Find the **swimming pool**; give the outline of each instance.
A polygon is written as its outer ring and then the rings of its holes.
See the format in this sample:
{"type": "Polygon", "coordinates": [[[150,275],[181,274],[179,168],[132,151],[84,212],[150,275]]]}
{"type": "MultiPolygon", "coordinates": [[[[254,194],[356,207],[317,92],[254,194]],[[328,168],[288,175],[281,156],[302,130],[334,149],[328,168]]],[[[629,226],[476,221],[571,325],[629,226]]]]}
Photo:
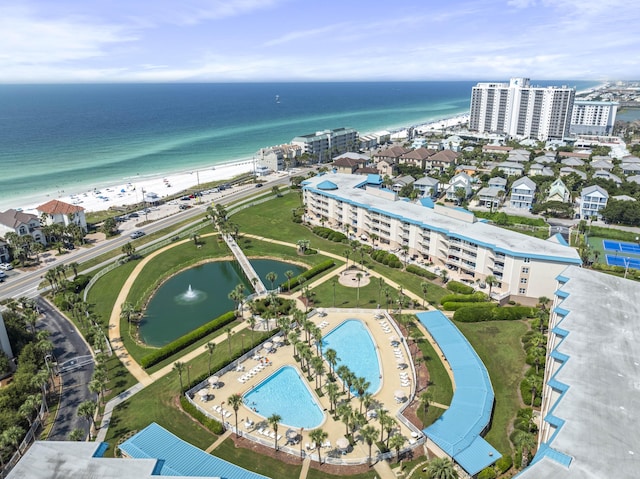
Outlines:
{"type": "Polygon", "coordinates": [[[318,427],[323,421],[325,416],[309,389],[295,368],[290,366],[284,366],[273,374],[265,379],[244,395],[244,402],[246,406],[252,408],[258,414],[266,418],[276,413],[282,417],[280,423],[292,427],[310,429],[318,427]]]}
{"type": "Polygon", "coordinates": [[[355,319],[349,319],[328,333],[323,339],[323,350],[330,348],[335,350],[339,359],[336,367],[343,364],[347,366],[356,376],[365,378],[370,384],[367,391],[371,393],[377,392],[381,384],[381,371],[378,357],[373,339],[362,321],[355,319]]]}

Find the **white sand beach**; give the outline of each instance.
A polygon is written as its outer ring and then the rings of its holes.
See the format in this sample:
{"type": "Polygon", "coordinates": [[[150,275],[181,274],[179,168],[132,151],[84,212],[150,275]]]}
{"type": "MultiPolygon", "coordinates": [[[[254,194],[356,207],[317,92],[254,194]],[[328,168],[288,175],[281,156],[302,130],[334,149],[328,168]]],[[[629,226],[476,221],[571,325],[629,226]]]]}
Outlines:
{"type": "MultiPolygon", "coordinates": [[[[251,160],[224,164],[212,167],[154,177],[143,177],[138,180],[131,178],[110,186],[67,195],[62,195],[57,198],[61,201],[83,207],[85,211],[90,212],[106,210],[113,206],[119,207],[143,202],[143,196],[154,194],[161,198],[179,193],[206,183],[230,179],[240,174],[253,171],[254,166],[251,160]]],[[[27,212],[34,212],[37,206],[52,199],[50,196],[43,196],[40,202],[28,205],[22,205],[22,209],[27,212]]]]}

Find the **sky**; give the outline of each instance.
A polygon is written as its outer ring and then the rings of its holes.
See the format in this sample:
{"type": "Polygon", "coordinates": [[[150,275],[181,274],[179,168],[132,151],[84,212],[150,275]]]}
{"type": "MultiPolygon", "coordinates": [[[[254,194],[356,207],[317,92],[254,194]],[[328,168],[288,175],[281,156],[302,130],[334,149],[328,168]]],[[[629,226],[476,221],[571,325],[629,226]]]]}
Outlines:
{"type": "Polygon", "coordinates": [[[505,80],[520,75],[539,80],[640,80],[640,36],[636,31],[640,21],[640,8],[634,0],[401,0],[322,0],[0,0],[0,83],[115,82],[357,81],[412,80],[505,80]]]}

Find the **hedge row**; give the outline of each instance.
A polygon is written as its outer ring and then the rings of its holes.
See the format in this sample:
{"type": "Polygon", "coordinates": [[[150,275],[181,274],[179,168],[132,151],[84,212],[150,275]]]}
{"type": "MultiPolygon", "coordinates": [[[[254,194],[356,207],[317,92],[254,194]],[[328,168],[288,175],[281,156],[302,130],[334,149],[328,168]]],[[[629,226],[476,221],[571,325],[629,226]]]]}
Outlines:
{"type": "Polygon", "coordinates": [[[475,291],[473,287],[460,282],[452,281],[447,282],[447,289],[455,293],[462,294],[471,294],[475,291]]]}
{"type": "Polygon", "coordinates": [[[223,314],[202,326],[186,334],[166,345],[141,358],[141,366],[145,369],[150,367],[171,356],[213,332],[234,321],[236,317],[234,310],[223,314]]]}
{"type": "Polygon", "coordinates": [[[431,280],[437,279],[438,275],[418,266],[411,264],[406,267],[406,271],[431,280]]]}
{"type": "Polygon", "coordinates": [[[208,429],[208,430],[217,435],[221,435],[224,431],[223,425],[219,422],[213,419],[209,418],[189,401],[184,395],[181,395],[180,398],[181,405],[184,411],[186,412],[208,429]]]}
{"type": "MultiPolygon", "coordinates": [[[[304,278],[305,282],[317,275],[333,267],[335,263],[332,259],[328,259],[304,272],[297,276],[292,278],[291,281],[292,291],[296,290],[300,285],[300,278],[304,278]]],[[[286,288],[289,284],[288,279],[279,284],[281,288],[286,288]]]]}
{"type": "Polygon", "coordinates": [[[340,232],[335,231],[329,228],[323,227],[314,227],[312,230],[314,234],[334,242],[342,242],[347,240],[346,235],[340,232]]]}
{"type": "Polygon", "coordinates": [[[506,455],[496,461],[495,465],[498,469],[499,470],[499,474],[502,474],[508,471],[513,465],[513,460],[511,456],[512,455],[506,455]]]}
{"type": "Polygon", "coordinates": [[[477,475],[477,479],[496,479],[497,475],[496,471],[495,470],[492,466],[490,466],[480,471],[481,472],[477,475]]]}
{"type": "Polygon", "coordinates": [[[443,304],[447,302],[466,302],[471,303],[488,301],[488,296],[484,293],[480,292],[476,292],[472,294],[450,294],[446,295],[441,298],[440,303],[443,304]]]}
{"type": "Polygon", "coordinates": [[[473,304],[469,306],[458,309],[454,315],[454,320],[462,322],[477,322],[497,320],[519,320],[533,315],[536,309],[524,306],[504,307],[486,307],[494,303],[482,303],[480,304],[473,304]]]}
{"type": "Polygon", "coordinates": [[[393,268],[402,268],[402,264],[398,257],[394,254],[383,250],[374,250],[371,255],[372,259],[379,263],[386,265],[393,268]]]}
{"type": "Polygon", "coordinates": [[[446,302],[442,304],[442,308],[447,311],[457,311],[464,308],[482,308],[489,309],[496,308],[496,304],[487,302],[482,303],[474,302],[459,302],[449,301],[451,302],[446,302]]]}

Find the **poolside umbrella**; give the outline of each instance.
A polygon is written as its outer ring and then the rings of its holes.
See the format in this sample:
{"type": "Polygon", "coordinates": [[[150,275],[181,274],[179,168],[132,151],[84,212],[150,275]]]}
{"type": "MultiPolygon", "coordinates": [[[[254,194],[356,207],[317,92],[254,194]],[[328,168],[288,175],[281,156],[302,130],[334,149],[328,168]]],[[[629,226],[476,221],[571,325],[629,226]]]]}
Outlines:
{"type": "Polygon", "coordinates": [[[344,437],[340,437],[336,442],[336,445],[338,449],[345,450],[349,447],[349,441],[348,439],[344,437]]]}
{"type": "Polygon", "coordinates": [[[394,335],[393,335],[389,337],[389,341],[392,342],[398,342],[398,338],[394,335]]]}
{"type": "Polygon", "coordinates": [[[209,394],[208,389],[204,388],[198,391],[198,395],[199,395],[201,399],[204,399],[209,396],[209,394]]]}
{"type": "Polygon", "coordinates": [[[265,342],[263,346],[264,349],[268,351],[272,349],[273,345],[273,343],[271,342],[265,342]]]}
{"type": "Polygon", "coordinates": [[[293,429],[288,429],[286,432],[286,438],[291,441],[295,440],[298,436],[298,431],[297,431],[293,429]]]}
{"type": "Polygon", "coordinates": [[[273,342],[277,344],[281,344],[285,341],[284,340],[281,336],[278,336],[273,338],[273,342]]]}
{"type": "Polygon", "coordinates": [[[407,397],[405,392],[402,390],[396,390],[394,393],[394,397],[401,400],[406,398],[407,397]]]}
{"type": "Polygon", "coordinates": [[[217,386],[217,385],[219,381],[219,377],[214,375],[215,376],[211,376],[208,380],[210,385],[214,387],[217,386]]]}

